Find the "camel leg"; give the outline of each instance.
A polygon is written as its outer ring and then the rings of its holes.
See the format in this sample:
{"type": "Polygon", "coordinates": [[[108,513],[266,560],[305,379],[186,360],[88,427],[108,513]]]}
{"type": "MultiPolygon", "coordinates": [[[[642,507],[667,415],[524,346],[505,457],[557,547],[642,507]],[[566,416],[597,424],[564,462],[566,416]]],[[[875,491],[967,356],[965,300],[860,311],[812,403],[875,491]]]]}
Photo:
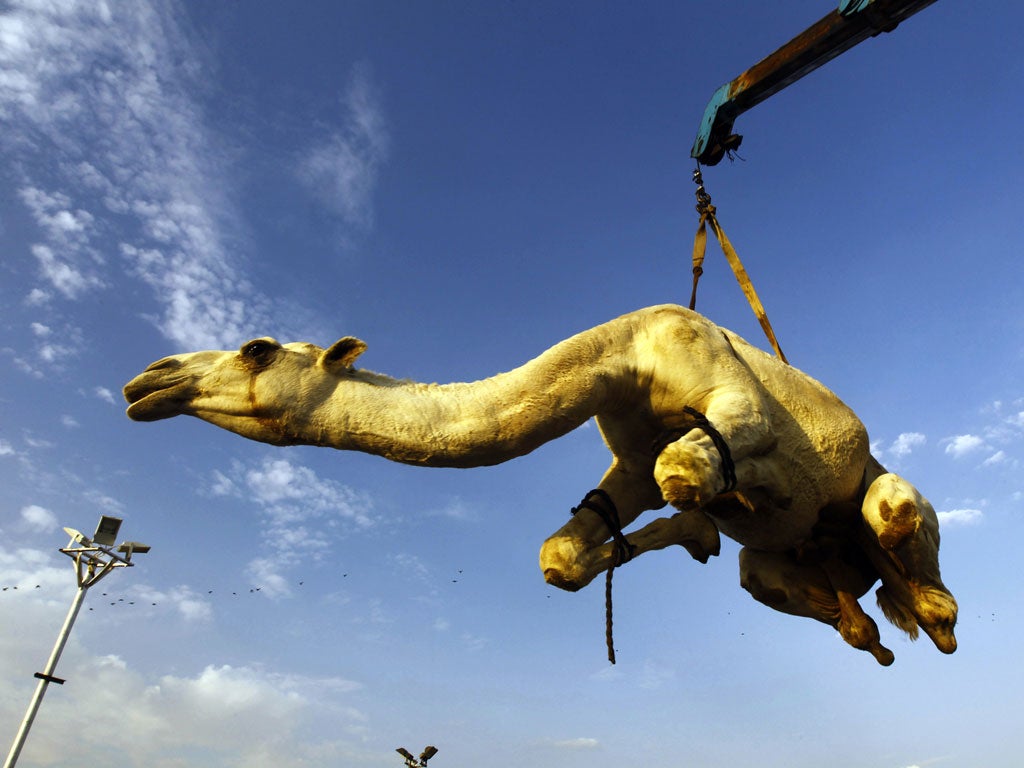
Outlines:
{"type": "MultiPolygon", "coordinates": [[[[696,509],[675,514],[667,518],[658,518],[637,531],[629,533],[626,537],[633,559],[646,552],[663,549],[673,545],[683,546],[697,561],[706,562],[709,556],[719,554],[720,540],[717,529],[709,519],[696,509]]],[[[596,545],[578,559],[576,589],[585,585],[612,566],[617,564],[615,543],[610,542],[596,545]]],[[[548,582],[554,583],[549,577],[548,582]]]]}
{"type": "Polygon", "coordinates": [[[895,474],[885,473],[875,478],[868,488],[862,506],[862,513],[866,524],[864,549],[882,579],[882,585],[877,592],[878,603],[889,620],[902,629],[912,638],[916,638],[918,627],[922,628],[941,652],[952,653],[957,649],[953,630],[957,619],[957,603],[941,580],[938,560],[939,532],[937,517],[931,504],[907,481],[895,474]]]}
{"type": "Polygon", "coordinates": [[[654,476],[665,500],[680,510],[698,509],[727,488],[726,456],[732,461],[734,473],[747,457],[764,455],[776,441],[762,403],[748,394],[717,393],[710,401],[704,414],[711,428],[694,426],[692,416],[679,414],[680,430],[673,430],[673,418],[666,418],[666,430],[680,435],[661,449],[655,463],[654,476]],[[714,436],[717,432],[725,447],[717,446],[714,436]]]}
{"type": "MultiPolygon", "coordinates": [[[[564,525],[547,539],[541,547],[539,559],[541,569],[547,582],[566,590],[575,591],[587,585],[596,576],[612,564],[613,544],[602,546],[613,535],[600,515],[589,509],[581,509],[564,525]]],[[[620,524],[623,528],[633,522],[642,512],[663,507],[665,503],[657,486],[651,481],[649,472],[635,471],[615,461],[597,487],[609,495],[616,507],[620,524]]]]}
{"type": "MultiPolygon", "coordinates": [[[[721,550],[718,528],[699,508],[726,487],[721,453],[708,433],[701,428],[692,428],[662,449],[656,461],[653,483],[649,467],[627,467],[616,460],[597,487],[610,495],[618,509],[620,524],[624,528],[646,510],[659,509],[669,502],[681,513],[659,520],[626,537],[635,554],[676,544],[683,546],[697,560],[704,562],[721,550]]],[[[615,562],[615,545],[605,543],[612,536],[601,516],[584,509],[545,541],[540,551],[540,565],[548,583],[573,591],[580,589],[615,562]]],[[[719,392],[712,399],[704,415],[725,442],[740,478],[746,475],[745,457],[764,454],[774,442],[763,403],[752,401],[748,392],[737,393],[719,392]]],[[[685,423],[689,417],[681,418],[679,423],[685,423]]]]}
{"type": "Polygon", "coordinates": [[[890,650],[881,645],[877,624],[862,609],[857,601],[856,575],[836,560],[827,568],[814,564],[801,563],[790,553],[771,553],[743,548],[739,555],[741,584],[756,600],[780,612],[814,619],[835,628],[847,643],[856,648],[871,653],[880,664],[887,666],[893,662],[894,656],[890,650]],[[835,583],[843,584],[844,588],[836,590],[835,583]]]}

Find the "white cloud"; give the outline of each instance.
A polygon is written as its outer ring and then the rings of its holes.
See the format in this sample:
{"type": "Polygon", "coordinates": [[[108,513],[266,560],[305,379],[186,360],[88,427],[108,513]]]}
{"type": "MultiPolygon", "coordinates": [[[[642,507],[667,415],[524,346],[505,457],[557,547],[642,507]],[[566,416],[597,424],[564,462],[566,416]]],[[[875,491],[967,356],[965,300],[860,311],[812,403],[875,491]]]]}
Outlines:
{"type": "Polygon", "coordinates": [[[185,585],[180,585],[168,590],[159,590],[144,586],[138,586],[130,589],[130,593],[137,598],[137,602],[150,607],[172,608],[185,621],[189,623],[201,623],[210,620],[213,615],[212,606],[206,598],[185,585]]]}
{"type": "Polygon", "coordinates": [[[310,148],[299,164],[298,174],[309,190],[330,210],[340,216],[346,224],[367,227],[372,223],[371,200],[377,181],[380,166],[386,157],[389,143],[387,131],[376,93],[366,68],[357,68],[350,79],[343,101],[344,117],[341,126],[330,132],[310,148]]]}
{"type": "Polygon", "coordinates": [[[336,539],[371,527],[375,524],[372,500],[339,483],[319,477],[311,468],[286,460],[268,456],[250,466],[235,461],[229,471],[214,470],[207,492],[214,496],[236,498],[255,503],[261,510],[261,536],[264,550],[248,564],[247,571],[251,579],[270,597],[290,594],[287,574],[299,561],[309,558],[317,560],[329,553],[336,539]]]}
{"type": "Polygon", "coordinates": [[[899,458],[910,454],[914,449],[923,445],[927,442],[925,435],[915,432],[908,432],[906,433],[901,433],[893,443],[889,450],[892,455],[899,458]]]}
{"type": "Polygon", "coordinates": [[[15,451],[11,443],[4,439],[0,439],[0,456],[7,456],[14,455],[15,451]]]}
{"type": "Polygon", "coordinates": [[[661,665],[650,660],[646,660],[643,665],[638,684],[642,689],[652,690],[660,688],[668,681],[674,679],[675,675],[675,668],[661,665]]]}
{"type": "Polygon", "coordinates": [[[489,639],[485,637],[480,636],[467,632],[461,634],[460,639],[468,651],[473,652],[479,652],[489,644],[489,639]]]}
{"type": "Polygon", "coordinates": [[[556,741],[552,743],[556,748],[577,751],[588,750],[594,750],[600,748],[600,743],[597,739],[588,737],[578,737],[576,738],[556,741]]]}
{"type": "Polygon", "coordinates": [[[29,505],[21,509],[20,514],[23,521],[32,528],[40,532],[46,532],[54,530],[58,525],[57,517],[49,510],[43,507],[36,505],[29,505]]]}
{"type": "Polygon", "coordinates": [[[399,553],[388,557],[393,565],[395,572],[406,574],[410,578],[423,583],[432,583],[432,578],[430,570],[418,556],[406,553],[399,553]]]}
{"type": "Polygon", "coordinates": [[[264,596],[272,598],[290,596],[292,592],[287,578],[278,571],[288,563],[285,559],[256,558],[247,565],[247,571],[254,585],[253,589],[257,591],[264,596]]]}
{"type": "Polygon", "coordinates": [[[264,507],[275,523],[293,525],[300,521],[317,518],[328,518],[331,523],[339,519],[346,520],[360,528],[370,527],[373,523],[368,499],[360,496],[349,488],[334,481],[321,478],[310,468],[282,459],[266,458],[257,466],[244,471],[244,481],[252,499],[264,507]]]}
{"type": "Polygon", "coordinates": [[[38,288],[33,288],[25,298],[25,304],[28,306],[41,306],[47,303],[52,297],[48,292],[38,288]]]}
{"type": "Polygon", "coordinates": [[[980,509],[967,508],[936,512],[940,525],[944,527],[973,525],[982,521],[983,513],[980,509]]]}
{"type": "Polygon", "coordinates": [[[972,452],[979,450],[985,446],[985,442],[980,436],[968,434],[951,437],[946,440],[945,452],[955,458],[960,458],[972,452]]]}
{"type": "MultiPolygon", "coordinates": [[[[223,768],[242,765],[263,768],[286,765],[367,764],[360,745],[370,726],[367,716],[351,704],[351,695],[362,687],[357,681],[330,675],[305,676],[268,668],[205,661],[193,672],[156,673],[148,679],[125,657],[90,652],[79,633],[66,647],[61,667],[72,670],[78,684],[69,685],[45,704],[47,727],[61,739],[30,739],[23,757],[34,764],[83,768],[96,763],[95,755],[110,752],[109,733],[119,733],[120,744],[131,746],[123,764],[163,768],[199,765],[223,768]]],[[[57,576],[69,594],[74,586],[65,566],[52,575],[44,570],[22,575],[19,583],[41,583],[44,589],[29,591],[17,600],[0,601],[0,622],[9,627],[16,609],[18,632],[0,633],[0,679],[24,681],[24,671],[39,663],[39,649],[53,643],[54,600],[44,600],[41,593],[53,593],[52,580],[57,576]]],[[[32,681],[0,698],[0,720],[13,723],[22,717],[32,681]]],[[[7,554],[0,551],[0,576],[5,584],[12,583],[7,554]]],[[[65,608],[70,594],[60,595],[65,608]]]]}
{"type": "Polygon", "coordinates": [[[79,422],[72,416],[66,414],[61,416],[61,424],[65,427],[71,429],[79,427],[80,426],[79,422]]]}
{"type": "Polygon", "coordinates": [[[456,520],[469,522],[478,520],[479,516],[476,510],[468,507],[461,499],[456,498],[451,500],[448,504],[429,514],[431,514],[456,520]]]}
{"type": "MultiPolygon", "coordinates": [[[[233,245],[244,238],[224,139],[211,129],[201,101],[209,71],[216,68],[175,3],[161,1],[121,3],[112,14],[104,2],[14,2],[0,15],[0,148],[21,159],[14,170],[22,175],[21,199],[37,224],[42,240],[31,248],[44,284],[31,290],[25,302],[38,307],[54,299],[78,299],[122,280],[126,271],[151,289],[155,308],[148,318],[174,345],[190,349],[233,348],[259,328],[271,325],[272,300],[258,294],[245,277],[247,267],[233,245]],[[117,239],[118,263],[106,262],[111,232],[117,239]]],[[[298,173],[317,197],[349,226],[367,227],[372,220],[371,199],[389,142],[375,90],[365,69],[355,69],[343,98],[341,123],[304,150],[298,173]]]]}
{"type": "Polygon", "coordinates": [[[213,496],[232,496],[238,494],[238,489],[234,482],[227,476],[218,470],[214,470],[213,475],[214,480],[212,486],[210,486],[209,491],[213,496]]]}
{"type": "Polygon", "coordinates": [[[1010,460],[1004,450],[1000,450],[990,456],[983,462],[983,466],[989,466],[1006,463],[1010,460]]]}
{"type": "MultiPolygon", "coordinates": [[[[32,248],[44,279],[61,296],[72,299],[103,287],[106,265],[92,242],[99,231],[122,231],[123,251],[134,274],[153,289],[160,313],[153,321],[170,340],[192,347],[236,345],[261,308],[224,244],[223,230],[232,219],[221,152],[206,125],[195,95],[202,91],[203,53],[182,29],[175,5],[163,2],[122,4],[115,15],[104,11],[105,3],[56,2],[47,4],[14,3],[0,18],[0,119],[4,125],[0,145],[27,158],[21,168],[61,169],[46,175],[46,185],[27,177],[20,196],[46,239],[32,248]],[[132,256],[152,248],[162,252],[163,260],[136,262],[132,256]],[[44,145],[49,155],[33,158],[27,154],[44,145]],[[75,198],[93,202],[92,211],[75,204],[75,198]]],[[[36,288],[32,301],[41,302],[46,294],[36,288]]]]}
{"type": "Polygon", "coordinates": [[[107,387],[98,386],[94,388],[93,392],[96,397],[112,405],[116,403],[113,393],[107,387]]]}
{"type": "Polygon", "coordinates": [[[31,247],[31,251],[39,264],[41,274],[62,294],[67,298],[76,299],[88,290],[101,287],[104,282],[97,276],[83,271],[76,265],[65,259],[59,258],[49,246],[42,244],[36,244],[31,247]]]}

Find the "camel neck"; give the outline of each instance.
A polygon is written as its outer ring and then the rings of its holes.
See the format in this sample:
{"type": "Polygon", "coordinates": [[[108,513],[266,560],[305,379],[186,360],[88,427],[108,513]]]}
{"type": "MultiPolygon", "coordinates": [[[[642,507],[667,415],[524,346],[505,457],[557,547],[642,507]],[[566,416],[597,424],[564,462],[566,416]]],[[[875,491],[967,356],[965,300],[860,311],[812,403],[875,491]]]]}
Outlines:
{"type": "Polygon", "coordinates": [[[441,385],[385,381],[375,375],[356,376],[340,384],[327,407],[333,412],[317,420],[325,431],[318,443],[380,455],[394,461],[427,466],[469,467],[497,464],[527,453],[577,427],[599,411],[609,395],[608,384],[613,363],[605,352],[614,347],[583,334],[562,342],[518,369],[476,382],[441,385]]]}

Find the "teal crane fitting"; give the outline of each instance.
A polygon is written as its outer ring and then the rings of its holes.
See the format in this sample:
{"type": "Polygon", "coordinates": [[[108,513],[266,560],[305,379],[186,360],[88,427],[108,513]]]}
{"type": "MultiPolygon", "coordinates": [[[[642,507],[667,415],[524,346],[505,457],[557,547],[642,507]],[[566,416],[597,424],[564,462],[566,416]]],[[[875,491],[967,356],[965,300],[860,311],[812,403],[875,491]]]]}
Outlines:
{"type": "Polygon", "coordinates": [[[841,0],[839,7],[764,59],[716,90],[706,108],[691,154],[701,165],[715,165],[728,153],[739,148],[742,137],[732,132],[733,124],[738,116],[869,37],[893,30],[901,22],[936,0],[841,0]]]}

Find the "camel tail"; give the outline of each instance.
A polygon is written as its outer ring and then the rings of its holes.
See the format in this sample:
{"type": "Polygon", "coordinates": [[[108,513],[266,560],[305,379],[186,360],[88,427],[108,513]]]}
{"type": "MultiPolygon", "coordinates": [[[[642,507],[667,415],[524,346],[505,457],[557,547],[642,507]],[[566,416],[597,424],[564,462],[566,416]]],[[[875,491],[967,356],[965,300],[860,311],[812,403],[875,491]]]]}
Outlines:
{"type": "Polygon", "coordinates": [[[906,633],[911,640],[917,640],[919,633],[919,627],[917,619],[906,609],[893,599],[887,587],[883,585],[876,590],[876,599],[879,607],[888,621],[906,633]]]}

